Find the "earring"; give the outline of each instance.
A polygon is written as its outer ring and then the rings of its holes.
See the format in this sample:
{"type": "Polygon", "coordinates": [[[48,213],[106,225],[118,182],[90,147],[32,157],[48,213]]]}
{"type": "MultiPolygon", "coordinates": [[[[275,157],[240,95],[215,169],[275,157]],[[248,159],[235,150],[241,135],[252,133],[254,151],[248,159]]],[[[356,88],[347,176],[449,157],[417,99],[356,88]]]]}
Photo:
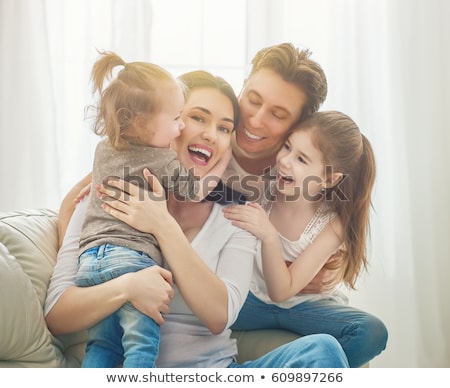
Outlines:
{"type": "Polygon", "coordinates": [[[323,195],[325,192],[325,188],[321,188],[320,191],[323,195]]]}

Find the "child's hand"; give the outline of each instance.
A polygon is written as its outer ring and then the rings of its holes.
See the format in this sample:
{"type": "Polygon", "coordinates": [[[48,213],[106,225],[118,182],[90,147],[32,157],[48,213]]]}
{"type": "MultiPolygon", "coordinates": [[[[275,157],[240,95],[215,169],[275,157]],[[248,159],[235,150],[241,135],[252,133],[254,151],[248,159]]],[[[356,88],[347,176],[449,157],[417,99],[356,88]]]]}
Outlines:
{"type": "Polygon", "coordinates": [[[245,205],[233,205],[225,207],[223,210],[225,218],[231,220],[232,224],[246,230],[262,240],[277,234],[275,229],[270,221],[267,213],[258,203],[249,203],[245,205]]]}

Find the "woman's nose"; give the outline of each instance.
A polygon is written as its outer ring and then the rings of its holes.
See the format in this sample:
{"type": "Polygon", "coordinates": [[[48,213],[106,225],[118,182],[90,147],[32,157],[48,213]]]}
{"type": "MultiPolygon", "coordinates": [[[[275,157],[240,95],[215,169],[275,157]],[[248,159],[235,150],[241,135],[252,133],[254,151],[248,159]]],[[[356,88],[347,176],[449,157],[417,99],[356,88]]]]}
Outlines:
{"type": "Polygon", "coordinates": [[[215,126],[214,125],[210,125],[203,131],[202,135],[203,139],[207,140],[208,141],[213,144],[216,142],[217,136],[217,130],[215,126]]]}

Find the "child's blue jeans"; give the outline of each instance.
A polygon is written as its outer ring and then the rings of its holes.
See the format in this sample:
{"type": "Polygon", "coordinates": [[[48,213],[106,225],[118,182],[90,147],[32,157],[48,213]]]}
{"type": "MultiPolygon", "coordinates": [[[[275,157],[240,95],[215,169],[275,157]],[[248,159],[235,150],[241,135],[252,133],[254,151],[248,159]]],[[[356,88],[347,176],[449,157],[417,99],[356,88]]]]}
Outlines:
{"type": "MultiPolygon", "coordinates": [[[[159,350],[160,332],[159,326],[154,320],[135,309],[130,303],[126,303],[117,311],[89,329],[86,351],[86,355],[82,363],[82,367],[93,368],[103,368],[116,367],[123,362],[123,367],[135,368],[154,367],[159,350]]],[[[127,248],[108,244],[104,244],[87,250],[80,255],[76,284],[81,287],[94,286],[130,272],[134,272],[157,264],[148,254],[127,248]]]]}
{"type": "Polygon", "coordinates": [[[342,347],[348,359],[350,367],[359,367],[369,361],[385,349],[388,337],[387,328],[381,320],[374,316],[365,312],[340,303],[331,298],[308,301],[303,302],[289,309],[280,308],[276,305],[264,303],[250,292],[232,329],[244,330],[271,329],[285,329],[304,336],[308,336],[313,334],[326,333],[336,338],[342,347]]]}

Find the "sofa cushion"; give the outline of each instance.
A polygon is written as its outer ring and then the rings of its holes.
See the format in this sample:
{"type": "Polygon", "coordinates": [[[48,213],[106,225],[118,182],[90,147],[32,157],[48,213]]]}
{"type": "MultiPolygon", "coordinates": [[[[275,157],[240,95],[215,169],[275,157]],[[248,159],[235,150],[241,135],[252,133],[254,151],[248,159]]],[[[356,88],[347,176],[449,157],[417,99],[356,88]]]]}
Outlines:
{"type": "Polygon", "coordinates": [[[63,361],[63,356],[59,347],[55,346],[56,341],[47,328],[43,315],[43,306],[50,277],[52,273],[56,257],[57,243],[57,213],[50,210],[34,210],[31,211],[0,213],[0,309],[1,313],[0,326],[0,365],[11,367],[53,367],[60,366],[63,361]]]}
{"type": "Polygon", "coordinates": [[[257,359],[272,350],[287,343],[295,340],[301,336],[285,330],[277,329],[263,329],[261,330],[254,330],[246,331],[236,330],[232,332],[232,337],[236,339],[239,352],[237,356],[237,360],[240,364],[246,361],[257,359]]]}
{"type": "Polygon", "coordinates": [[[46,210],[39,210],[16,212],[0,213],[0,242],[7,248],[9,252],[16,260],[30,280],[41,305],[44,304],[49,281],[52,274],[56,259],[58,245],[57,224],[57,214],[55,211],[44,209],[46,210]]]}
{"type": "Polygon", "coordinates": [[[52,345],[52,337],[48,330],[44,320],[42,306],[30,278],[25,274],[20,264],[4,245],[0,243],[0,300],[0,309],[1,313],[0,326],[0,366],[7,367],[58,367],[63,358],[58,348],[52,345]]]}

